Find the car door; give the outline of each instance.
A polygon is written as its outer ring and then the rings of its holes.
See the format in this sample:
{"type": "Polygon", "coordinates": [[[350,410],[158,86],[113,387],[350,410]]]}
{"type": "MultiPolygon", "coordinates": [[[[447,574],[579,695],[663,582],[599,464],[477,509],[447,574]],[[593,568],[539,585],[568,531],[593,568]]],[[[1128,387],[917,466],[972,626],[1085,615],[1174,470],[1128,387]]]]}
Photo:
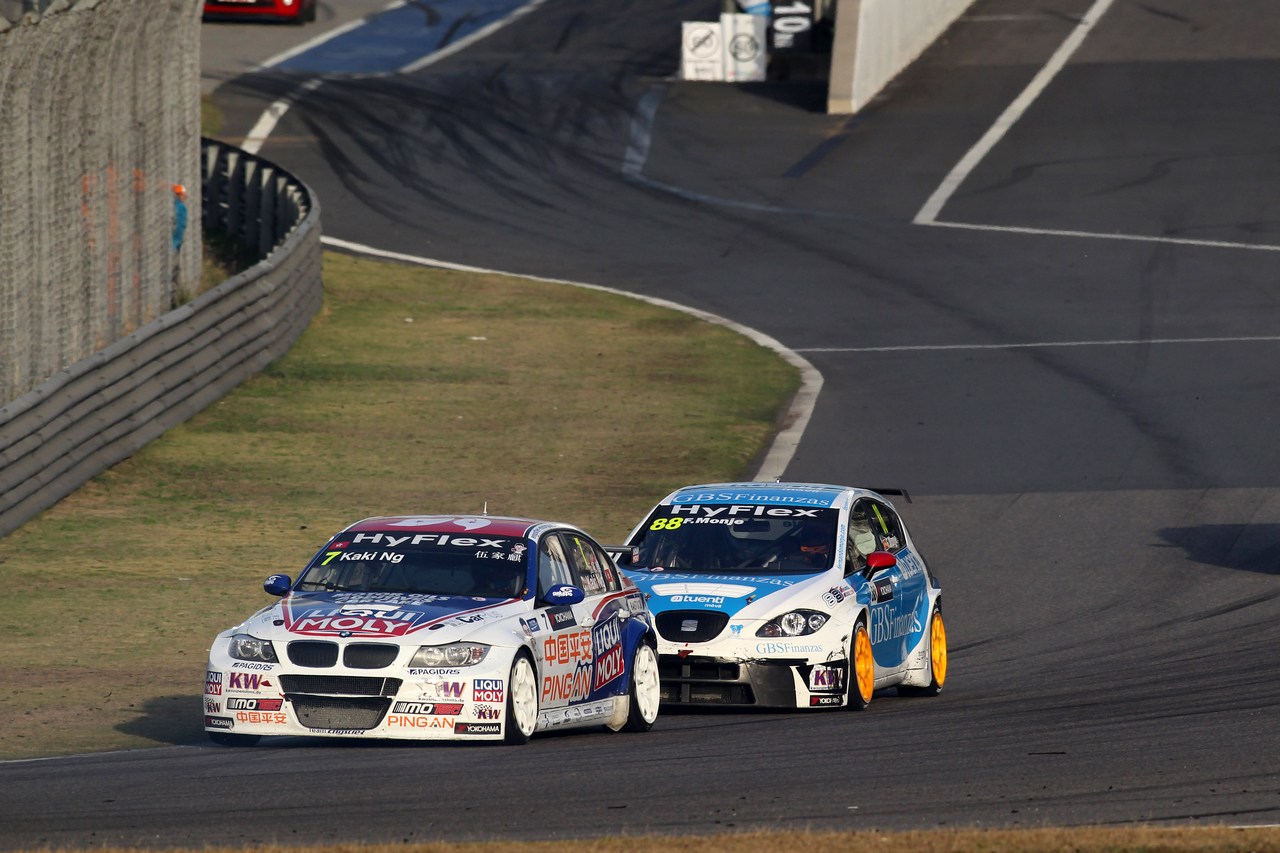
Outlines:
{"type": "Polygon", "coordinates": [[[591,700],[603,701],[624,692],[628,683],[626,676],[628,661],[624,641],[624,621],[629,618],[629,607],[625,606],[621,578],[615,566],[601,547],[587,536],[575,531],[562,534],[570,563],[584,590],[586,597],[583,603],[587,608],[591,620],[592,674],[591,700]]]}
{"type": "Polygon", "coordinates": [[[868,498],[858,500],[851,514],[850,538],[858,540],[858,550],[864,552],[869,544],[875,551],[893,554],[896,560],[892,566],[866,569],[871,589],[870,622],[868,626],[877,673],[877,683],[894,680],[904,669],[907,660],[908,642],[914,632],[915,612],[924,593],[924,585],[914,568],[919,564],[908,556],[900,521],[895,513],[887,504],[868,498]]]}
{"type": "Polygon", "coordinates": [[[567,604],[549,603],[546,594],[555,584],[568,584],[586,591],[571,554],[572,541],[567,541],[562,531],[545,534],[539,543],[537,596],[530,626],[534,633],[535,656],[540,679],[540,708],[547,711],[586,701],[592,691],[594,670],[592,648],[592,614],[600,596],[587,593],[581,602],[567,604]]]}

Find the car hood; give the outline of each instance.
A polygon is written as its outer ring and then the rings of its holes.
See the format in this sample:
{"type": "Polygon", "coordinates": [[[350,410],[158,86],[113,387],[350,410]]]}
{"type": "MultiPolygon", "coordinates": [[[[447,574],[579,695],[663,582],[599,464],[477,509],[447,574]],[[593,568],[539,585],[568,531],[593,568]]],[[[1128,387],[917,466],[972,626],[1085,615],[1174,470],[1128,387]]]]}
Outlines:
{"type": "Polygon", "coordinates": [[[434,644],[450,642],[527,609],[523,601],[462,596],[387,593],[337,592],[295,593],[256,614],[238,628],[263,639],[334,638],[357,638],[386,641],[406,640],[434,644]]]}
{"type": "Polygon", "coordinates": [[[726,613],[731,618],[767,618],[782,609],[820,595],[835,584],[844,584],[828,570],[816,574],[754,575],[713,575],[664,571],[659,573],[631,571],[627,574],[645,594],[648,607],[655,615],[670,610],[702,610],[726,613]]]}

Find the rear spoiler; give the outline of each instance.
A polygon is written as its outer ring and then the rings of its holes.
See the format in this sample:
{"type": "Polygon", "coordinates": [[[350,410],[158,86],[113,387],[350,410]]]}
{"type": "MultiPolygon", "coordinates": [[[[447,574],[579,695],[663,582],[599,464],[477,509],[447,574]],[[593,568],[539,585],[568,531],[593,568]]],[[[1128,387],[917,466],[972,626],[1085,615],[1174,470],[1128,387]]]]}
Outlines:
{"type": "Polygon", "coordinates": [[[871,491],[888,496],[902,496],[907,503],[912,503],[911,497],[906,489],[886,488],[878,488],[868,487],[871,491]]]}
{"type": "Polygon", "coordinates": [[[638,546],[622,545],[602,545],[602,547],[615,564],[620,566],[633,564],[636,556],[638,556],[638,546]]]}

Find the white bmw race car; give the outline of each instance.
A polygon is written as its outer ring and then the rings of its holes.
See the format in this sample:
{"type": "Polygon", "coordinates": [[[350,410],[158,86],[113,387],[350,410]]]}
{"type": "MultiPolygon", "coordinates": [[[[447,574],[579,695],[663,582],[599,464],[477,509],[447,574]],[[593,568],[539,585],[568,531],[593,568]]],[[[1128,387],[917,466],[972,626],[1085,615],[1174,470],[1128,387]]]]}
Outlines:
{"type": "Polygon", "coordinates": [[[620,573],[602,548],[578,528],[563,524],[486,516],[401,516],[366,519],[345,529],[327,543],[293,583],[287,575],[272,575],[263,586],[281,599],[216,638],[211,648],[204,683],[204,727],[213,742],[250,746],[265,735],[525,741],[536,731],[591,726],[647,732],[658,714],[659,688],[651,618],[635,585],[620,573]]]}
{"type": "Polygon", "coordinates": [[[939,582],[928,569],[894,507],[880,492],[836,485],[750,482],[695,485],[675,491],[662,500],[615,551],[620,566],[644,593],[657,625],[661,698],[664,703],[809,708],[835,706],[865,709],[876,690],[896,686],[899,693],[937,695],[947,676],[947,649],[939,582]]]}

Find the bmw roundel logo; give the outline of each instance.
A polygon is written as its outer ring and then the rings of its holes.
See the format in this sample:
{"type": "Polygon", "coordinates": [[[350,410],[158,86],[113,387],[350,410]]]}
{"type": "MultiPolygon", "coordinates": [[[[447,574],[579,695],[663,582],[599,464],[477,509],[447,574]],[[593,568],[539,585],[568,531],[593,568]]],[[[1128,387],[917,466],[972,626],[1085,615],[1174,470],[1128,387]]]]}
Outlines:
{"type": "Polygon", "coordinates": [[[352,635],[350,631],[341,631],[338,636],[342,638],[347,638],[352,635]]]}

